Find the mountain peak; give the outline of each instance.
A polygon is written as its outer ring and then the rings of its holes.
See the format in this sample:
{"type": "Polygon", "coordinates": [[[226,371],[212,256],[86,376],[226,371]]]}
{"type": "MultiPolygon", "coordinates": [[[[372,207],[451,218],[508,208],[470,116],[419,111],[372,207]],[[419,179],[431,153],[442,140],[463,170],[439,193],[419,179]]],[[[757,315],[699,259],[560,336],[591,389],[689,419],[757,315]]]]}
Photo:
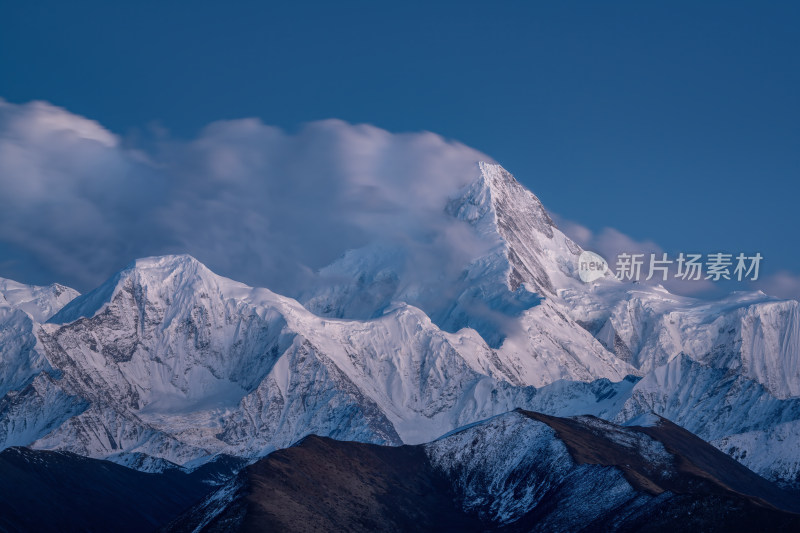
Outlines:
{"type": "Polygon", "coordinates": [[[465,327],[474,328],[492,348],[500,347],[507,334],[506,324],[541,302],[543,298],[556,298],[560,289],[574,287],[581,283],[575,274],[581,249],[558,230],[539,200],[500,165],[480,161],[478,167],[481,173],[442,205],[443,214],[452,218],[446,221],[449,233],[441,235],[444,240],[462,237],[452,248],[458,248],[458,264],[448,272],[433,279],[407,267],[409,259],[403,248],[389,249],[382,243],[373,243],[349,252],[321,272],[325,282],[307,291],[298,298],[307,308],[320,315],[339,318],[367,318],[377,316],[393,301],[404,301],[423,310],[438,327],[453,333],[465,327]]]}
{"type": "Polygon", "coordinates": [[[570,283],[567,278],[574,278],[574,261],[582,249],[558,230],[549,214],[536,196],[517,181],[514,176],[498,164],[479,162],[481,176],[448,203],[447,213],[471,224],[481,235],[495,235],[503,245],[507,266],[507,282],[510,289],[515,292],[523,283],[531,291],[551,296],[562,286],[570,283]]]}
{"type": "Polygon", "coordinates": [[[500,165],[481,161],[479,165],[481,172],[481,179],[490,190],[496,208],[505,207],[524,207],[523,211],[530,215],[534,215],[538,223],[538,227],[545,235],[552,236],[551,228],[555,226],[552,219],[537,196],[521,184],[513,175],[500,165]]]}
{"type": "Polygon", "coordinates": [[[217,275],[192,256],[187,254],[143,257],[134,261],[91,292],[76,298],[47,321],[56,324],[64,324],[81,318],[94,316],[111,301],[121,291],[143,293],[150,296],[175,300],[183,293],[197,293],[204,294],[220,292],[227,287],[247,287],[242,284],[217,275]]]}
{"type": "Polygon", "coordinates": [[[188,254],[177,254],[175,255],[154,256],[137,259],[128,265],[122,272],[131,272],[144,281],[160,283],[172,279],[184,282],[195,279],[219,277],[197,259],[188,254]]]}
{"type": "Polygon", "coordinates": [[[137,268],[141,269],[152,268],[156,268],[166,266],[173,267],[195,267],[204,265],[190,254],[166,254],[168,255],[144,257],[135,260],[126,268],[137,268]]]}
{"type": "Polygon", "coordinates": [[[515,188],[524,188],[524,186],[516,179],[514,175],[507,170],[502,165],[495,163],[491,163],[484,161],[479,161],[478,165],[480,172],[480,180],[484,181],[493,191],[498,192],[510,187],[515,188]]]}
{"type": "Polygon", "coordinates": [[[37,322],[43,322],[80,294],[73,289],[57,283],[45,286],[28,285],[0,277],[0,306],[4,302],[27,313],[37,322]]]}

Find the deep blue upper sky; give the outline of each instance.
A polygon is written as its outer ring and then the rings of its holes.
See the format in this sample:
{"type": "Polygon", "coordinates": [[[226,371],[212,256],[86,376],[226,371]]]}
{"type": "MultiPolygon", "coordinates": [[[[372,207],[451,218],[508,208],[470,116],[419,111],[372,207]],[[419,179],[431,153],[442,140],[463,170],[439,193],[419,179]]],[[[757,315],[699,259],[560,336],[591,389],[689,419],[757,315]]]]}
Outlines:
{"type": "Polygon", "coordinates": [[[800,4],[789,2],[346,2],[239,3],[183,2],[5,2],[0,19],[0,96],[16,104],[40,98],[96,120],[116,133],[134,140],[156,122],[177,137],[193,137],[204,124],[220,119],[255,116],[291,131],[306,121],[333,117],[372,124],[393,131],[431,130],[490,154],[537,194],[551,211],[596,230],[610,225],[638,239],[651,239],[670,251],[761,251],[766,271],[785,269],[800,273],[800,249],[795,238],[800,169],[800,4]]]}

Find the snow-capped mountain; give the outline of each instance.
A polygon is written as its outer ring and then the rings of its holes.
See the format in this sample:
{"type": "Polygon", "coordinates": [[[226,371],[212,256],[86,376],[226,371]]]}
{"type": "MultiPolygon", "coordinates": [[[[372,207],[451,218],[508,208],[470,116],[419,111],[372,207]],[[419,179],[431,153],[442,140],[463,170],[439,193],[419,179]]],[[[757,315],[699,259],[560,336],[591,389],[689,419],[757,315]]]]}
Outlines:
{"type": "Polygon", "coordinates": [[[56,283],[48,286],[32,286],[19,283],[11,280],[0,278],[0,307],[17,309],[26,313],[36,322],[44,322],[64,306],[80,294],[75,290],[56,283]]]}
{"type": "Polygon", "coordinates": [[[759,292],[733,294],[718,301],[708,302],[673,295],[660,288],[637,287],[633,289],[608,284],[595,286],[589,292],[563,291],[573,317],[590,331],[611,351],[634,366],[644,377],[636,386],[616,420],[620,422],[653,411],[679,424],[716,445],[762,475],[796,487],[800,481],[799,449],[795,443],[800,441],[797,386],[800,382],[800,320],[797,301],[778,300],[759,292]]]}
{"type": "Polygon", "coordinates": [[[673,295],[660,288],[628,288],[622,294],[619,286],[610,285],[590,291],[566,290],[563,295],[576,319],[588,327],[606,347],[644,373],[664,365],[681,353],[709,366],[731,369],[763,385],[777,398],[788,398],[800,395],[800,319],[797,301],[772,298],[761,292],[735,293],[719,301],[705,302],[673,295]]]}
{"type": "Polygon", "coordinates": [[[59,372],[57,377],[43,371],[21,392],[10,396],[3,418],[9,444],[31,444],[36,448],[61,450],[124,462],[132,452],[183,464],[224,453],[254,458],[314,432],[343,439],[392,444],[424,442],[460,426],[522,406],[551,404],[561,410],[615,412],[624,398],[617,392],[630,390],[630,380],[614,386],[605,380],[586,388],[582,382],[539,389],[523,386],[500,352],[490,348],[474,330],[465,329],[453,334],[441,330],[420,310],[404,303],[367,322],[317,317],[293,300],[217,276],[190,256],[172,256],[139,260],[97,289],[76,299],[38,328],[38,351],[59,372]],[[20,437],[15,429],[34,415],[43,421],[20,437]],[[564,403],[552,398],[563,395],[564,403]]]}
{"type": "Polygon", "coordinates": [[[456,332],[465,327],[475,329],[496,352],[508,371],[506,378],[514,384],[542,386],[560,379],[587,381],[603,377],[617,381],[638,371],[611,353],[571,318],[556,296],[558,289],[584,289],[576,274],[576,264],[581,248],[557,229],[539,200],[499,165],[480,163],[480,175],[475,181],[457,193],[443,209],[450,216],[461,223],[482,246],[474,246],[480,252],[457,271],[454,279],[422,279],[409,271],[402,253],[376,244],[348,252],[343,258],[320,272],[326,282],[314,292],[299,297],[306,307],[323,316],[361,318],[376,317],[394,302],[405,302],[420,308],[444,331],[456,332]]]}
{"type": "Polygon", "coordinates": [[[254,459],[312,434],[379,444],[423,444],[455,429],[520,407],[559,416],[590,414],[625,424],[653,411],[689,429],[765,476],[793,486],[798,482],[800,451],[793,444],[800,435],[800,350],[798,302],[776,300],[759,293],[738,293],[715,303],[675,296],[659,288],[626,285],[610,277],[585,285],[576,276],[576,259],[582,250],[557,229],[538,199],[498,165],[480,164],[478,176],[442,206],[442,216],[470,240],[473,253],[452,274],[416,276],[406,252],[377,242],[349,252],[320,273],[320,283],[295,299],[219,277],[189,255],[140,259],[82,297],[65,287],[34,288],[6,281],[0,287],[0,444],[66,451],[156,471],[169,462],[193,468],[222,453],[254,459]]]}
{"type": "Polygon", "coordinates": [[[0,368],[0,398],[8,392],[24,385],[35,375],[45,369],[50,369],[47,362],[35,348],[37,341],[34,331],[36,324],[46,321],[53,314],[79,295],[78,291],[56,284],[45,287],[30,286],[0,278],[0,360],[3,364],[0,368]]]}

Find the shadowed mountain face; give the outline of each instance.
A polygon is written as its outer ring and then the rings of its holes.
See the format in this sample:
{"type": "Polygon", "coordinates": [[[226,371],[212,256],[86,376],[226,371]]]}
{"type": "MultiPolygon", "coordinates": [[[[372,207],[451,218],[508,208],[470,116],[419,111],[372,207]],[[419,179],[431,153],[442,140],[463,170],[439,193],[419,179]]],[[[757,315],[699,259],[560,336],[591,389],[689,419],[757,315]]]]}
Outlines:
{"type": "Polygon", "coordinates": [[[746,531],[800,527],[797,501],[781,489],[753,473],[698,438],[663,419],[654,420],[651,427],[622,427],[591,417],[557,418],[523,410],[490,419],[425,445],[392,447],[338,441],[312,435],[290,449],[278,451],[243,470],[240,475],[165,528],[170,531],[352,531],[674,531],[676,527],[707,531],[746,531]]]}
{"type": "Polygon", "coordinates": [[[726,496],[731,491],[741,495],[757,506],[772,507],[800,513],[800,501],[795,494],[784,490],[751,471],[693,434],[663,418],[653,416],[653,426],[632,426],[623,428],[593,417],[561,418],[520,410],[525,415],[547,424],[555,430],[557,437],[564,442],[574,460],[583,464],[612,465],[621,470],[630,484],[639,490],[658,495],[667,491],[677,494],[704,492],[726,496]],[[654,441],[659,443],[667,454],[671,455],[670,468],[664,470],[658,462],[651,462],[640,447],[654,441]]]}
{"type": "Polygon", "coordinates": [[[452,495],[446,479],[431,468],[422,446],[389,447],[333,440],[325,437],[310,436],[294,447],[278,451],[245,469],[238,478],[169,527],[168,531],[192,531],[201,524],[205,531],[411,531],[419,530],[440,531],[474,531],[478,523],[461,512],[452,495]]]}
{"type": "Polygon", "coordinates": [[[158,474],[145,473],[110,462],[82,457],[68,452],[37,451],[24,448],[8,448],[0,453],[0,531],[35,531],[39,532],[102,531],[131,532],[151,531],[173,518],[228,478],[242,465],[241,461],[231,458],[221,458],[189,474],[175,467],[158,474]]]}

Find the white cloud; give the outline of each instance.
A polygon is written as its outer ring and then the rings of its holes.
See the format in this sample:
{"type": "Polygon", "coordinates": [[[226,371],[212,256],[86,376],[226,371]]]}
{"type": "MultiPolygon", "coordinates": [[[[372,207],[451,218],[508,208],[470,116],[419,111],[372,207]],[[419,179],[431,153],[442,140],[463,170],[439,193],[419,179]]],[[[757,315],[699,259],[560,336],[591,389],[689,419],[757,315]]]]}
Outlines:
{"type": "Polygon", "coordinates": [[[772,275],[766,277],[753,283],[753,286],[761,290],[767,294],[781,298],[800,300],[800,275],[789,272],[784,270],[772,275]]]}
{"type": "Polygon", "coordinates": [[[216,122],[207,126],[195,139],[187,141],[157,138],[146,154],[126,149],[116,136],[97,123],[41,101],[20,105],[0,101],[0,251],[9,249],[4,263],[8,277],[57,279],[87,290],[135,257],[176,252],[189,252],[218,272],[254,284],[291,292],[309,271],[324,266],[346,251],[376,239],[400,239],[440,262],[470,243],[454,240],[431,250],[431,230],[441,236],[452,230],[442,210],[446,197],[477,176],[476,161],[492,159],[473,149],[431,133],[394,134],[369,125],[352,125],[334,119],[309,124],[292,135],[255,119],[216,122]]]}
{"type": "Polygon", "coordinates": [[[67,143],[83,140],[91,140],[108,147],[116,147],[119,141],[117,136],[105,129],[97,122],[72,114],[61,108],[52,105],[46,102],[36,101],[23,105],[14,105],[0,98],[0,112],[3,116],[6,133],[15,135],[21,141],[32,144],[45,144],[50,142],[67,143]]]}
{"type": "MultiPolygon", "coordinates": [[[[190,253],[223,275],[294,294],[313,271],[332,262],[345,251],[373,241],[400,245],[414,265],[424,265],[429,275],[438,275],[478,253],[467,231],[442,213],[447,198],[477,175],[476,161],[492,159],[469,147],[428,132],[395,134],[369,125],[353,125],[337,120],[314,122],[291,134],[253,118],[210,123],[194,140],[174,140],[162,134],[151,140],[147,153],[126,148],[119,138],[96,122],[41,101],[17,105],[0,99],[0,267],[3,275],[29,282],[61,281],[85,290],[93,287],[134,258],[167,253],[190,253]]],[[[618,253],[662,253],[662,247],[651,241],[638,241],[612,227],[596,232],[569,220],[557,219],[559,226],[580,245],[605,257],[613,268],[618,253]]],[[[785,271],[763,278],[753,286],[780,297],[800,298],[800,276],[785,271]]],[[[699,294],[714,289],[713,283],[671,281],[664,285],[680,294],[699,294]]]]}

